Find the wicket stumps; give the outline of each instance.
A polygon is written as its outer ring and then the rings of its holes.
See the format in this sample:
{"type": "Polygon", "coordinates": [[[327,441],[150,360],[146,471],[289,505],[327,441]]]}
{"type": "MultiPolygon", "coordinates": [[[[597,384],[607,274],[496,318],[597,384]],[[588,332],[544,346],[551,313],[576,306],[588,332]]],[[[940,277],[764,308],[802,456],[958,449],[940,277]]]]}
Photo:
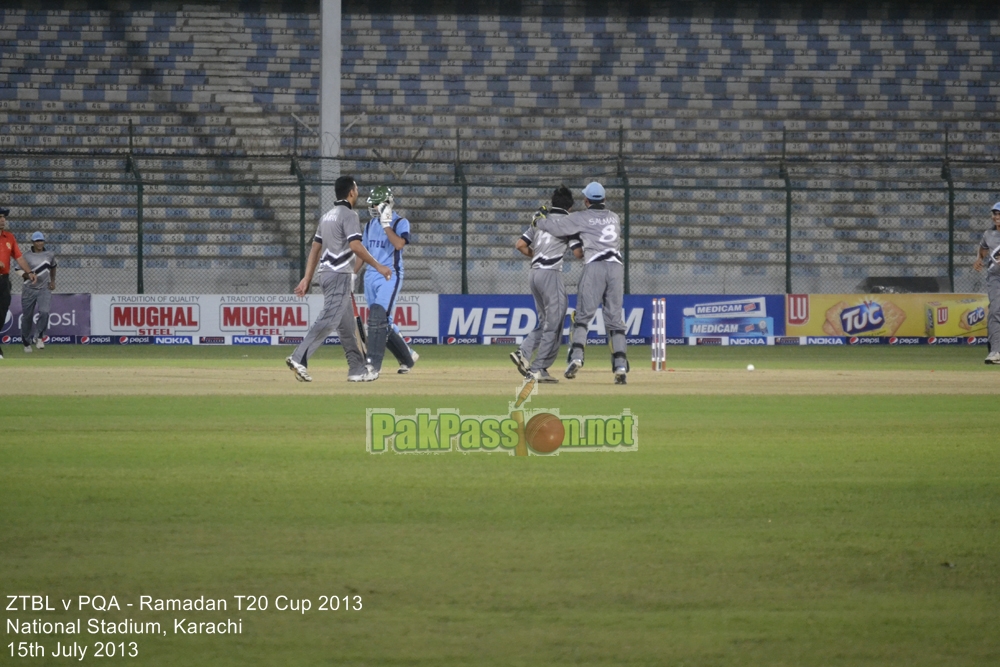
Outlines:
{"type": "Polygon", "coordinates": [[[653,298],[652,303],[652,371],[665,371],[666,347],[666,298],[653,298]]]}

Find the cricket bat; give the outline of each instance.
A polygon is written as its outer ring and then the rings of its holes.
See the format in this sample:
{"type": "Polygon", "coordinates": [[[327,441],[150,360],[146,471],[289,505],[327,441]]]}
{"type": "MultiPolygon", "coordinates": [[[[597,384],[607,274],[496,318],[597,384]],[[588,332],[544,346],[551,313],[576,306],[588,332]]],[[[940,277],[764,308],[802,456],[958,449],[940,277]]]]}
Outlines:
{"type": "Polygon", "coordinates": [[[351,300],[356,322],[356,333],[357,341],[363,356],[367,358],[367,339],[363,321],[355,300],[353,292],[351,294],[351,300]]]}

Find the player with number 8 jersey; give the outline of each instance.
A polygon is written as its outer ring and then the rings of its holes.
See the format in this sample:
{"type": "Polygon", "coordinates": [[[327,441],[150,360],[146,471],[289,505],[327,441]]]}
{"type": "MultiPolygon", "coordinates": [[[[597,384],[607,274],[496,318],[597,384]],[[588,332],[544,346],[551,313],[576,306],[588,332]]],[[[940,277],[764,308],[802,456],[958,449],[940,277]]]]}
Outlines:
{"type": "Polygon", "coordinates": [[[606,208],[606,192],[600,183],[592,182],[582,191],[586,199],[586,209],[557,218],[539,217],[535,220],[537,228],[558,237],[578,237],[583,244],[585,266],[579,283],[576,310],[571,337],[570,359],[564,377],[572,380],[583,363],[589,325],[599,306],[603,306],[603,317],[612,348],[612,364],[615,384],[626,384],[628,368],[626,352],[626,330],[623,312],[624,278],[624,261],[621,252],[621,222],[617,215],[606,208]]]}

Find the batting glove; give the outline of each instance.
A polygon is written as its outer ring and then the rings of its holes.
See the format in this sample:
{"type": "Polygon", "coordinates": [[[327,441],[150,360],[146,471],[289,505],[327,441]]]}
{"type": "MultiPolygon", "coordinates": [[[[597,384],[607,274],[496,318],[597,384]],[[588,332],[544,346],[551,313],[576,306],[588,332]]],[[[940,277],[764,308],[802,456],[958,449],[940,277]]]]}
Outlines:
{"type": "Polygon", "coordinates": [[[387,203],[382,203],[379,207],[379,216],[380,222],[383,228],[386,228],[390,226],[392,222],[393,214],[391,205],[387,203]]]}

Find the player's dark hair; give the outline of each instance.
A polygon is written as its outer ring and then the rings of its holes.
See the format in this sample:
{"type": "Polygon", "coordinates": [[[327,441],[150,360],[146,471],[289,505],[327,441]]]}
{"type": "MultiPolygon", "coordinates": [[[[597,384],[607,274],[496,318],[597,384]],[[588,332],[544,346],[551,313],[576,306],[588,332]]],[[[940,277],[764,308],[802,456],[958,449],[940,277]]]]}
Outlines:
{"type": "Polygon", "coordinates": [[[551,202],[553,206],[567,210],[568,210],[574,205],[574,200],[571,192],[565,185],[561,185],[554,190],[551,202]]]}
{"type": "Polygon", "coordinates": [[[356,186],[356,182],[353,176],[349,175],[345,175],[338,178],[335,182],[335,195],[338,200],[346,199],[347,197],[356,186]]]}

